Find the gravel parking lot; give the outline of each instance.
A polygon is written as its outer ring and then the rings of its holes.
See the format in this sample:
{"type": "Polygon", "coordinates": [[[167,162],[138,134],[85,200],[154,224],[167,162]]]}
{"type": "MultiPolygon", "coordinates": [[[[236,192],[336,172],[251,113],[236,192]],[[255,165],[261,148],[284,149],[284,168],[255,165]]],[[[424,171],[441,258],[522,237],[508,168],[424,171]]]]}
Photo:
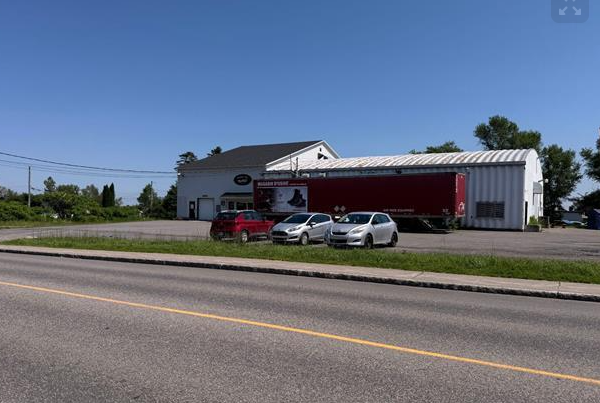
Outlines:
{"type": "Polygon", "coordinates": [[[540,233],[496,231],[462,230],[447,234],[401,234],[397,250],[412,252],[443,252],[463,254],[480,254],[504,256],[573,259],[585,259],[600,260],[600,231],[569,228],[549,228],[540,233]]]}
{"type": "MultiPolygon", "coordinates": [[[[394,250],[398,252],[444,252],[462,254],[479,254],[505,256],[571,259],[585,259],[600,260],[600,231],[566,228],[552,228],[539,233],[531,233],[499,231],[460,230],[449,234],[425,234],[401,233],[398,246],[394,250]]],[[[208,238],[210,222],[198,221],[147,221],[141,222],[88,225],[48,228],[0,230],[0,240],[4,240],[30,236],[110,236],[130,238],[186,240],[208,238]]]]}
{"type": "Polygon", "coordinates": [[[0,241],[18,238],[29,237],[60,236],[107,236],[140,239],[162,239],[171,240],[206,239],[209,237],[210,222],[202,221],[181,221],[159,220],[157,221],[146,221],[104,224],[91,224],[67,226],[33,228],[13,229],[0,230],[0,241]]]}

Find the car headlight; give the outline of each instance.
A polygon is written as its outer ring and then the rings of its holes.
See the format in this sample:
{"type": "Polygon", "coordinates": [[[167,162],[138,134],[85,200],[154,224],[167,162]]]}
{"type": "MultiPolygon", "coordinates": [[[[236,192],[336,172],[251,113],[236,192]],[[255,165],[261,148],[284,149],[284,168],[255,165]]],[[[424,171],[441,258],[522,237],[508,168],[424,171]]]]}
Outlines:
{"type": "Polygon", "coordinates": [[[286,231],[289,232],[294,232],[299,230],[303,227],[302,226],[298,226],[296,227],[290,228],[286,231]]]}
{"type": "Polygon", "coordinates": [[[357,228],[353,229],[355,230],[350,231],[350,234],[358,234],[363,232],[364,230],[365,232],[366,227],[361,227],[357,228]]]}

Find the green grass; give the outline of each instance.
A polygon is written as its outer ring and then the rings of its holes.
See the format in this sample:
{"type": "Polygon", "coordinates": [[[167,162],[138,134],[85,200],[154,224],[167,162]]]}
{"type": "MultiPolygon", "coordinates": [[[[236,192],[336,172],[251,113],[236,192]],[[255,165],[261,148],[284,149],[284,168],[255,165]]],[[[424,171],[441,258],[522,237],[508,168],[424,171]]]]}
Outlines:
{"type": "Polygon", "coordinates": [[[10,221],[0,221],[0,229],[34,228],[35,227],[64,226],[78,225],[95,224],[105,224],[125,222],[144,221],[151,221],[154,219],[138,219],[124,218],[122,219],[102,220],[80,221],[60,220],[62,219],[39,221],[35,220],[31,221],[24,220],[10,221]]]}
{"type": "Polygon", "coordinates": [[[600,263],[591,261],[573,261],[532,259],[474,255],[459,255],[436,253],[395,253],[388,250],[336,249],[321,247],[282,246],[263,243],[244,244],[208,241],[158,241],[103,238],[67,238],[22,239],[5,242],[6,244],[66,248],[161,253],[270,259],[274,260],[334,264],[409,270],[515,278],[600,284],[600,263]]]}

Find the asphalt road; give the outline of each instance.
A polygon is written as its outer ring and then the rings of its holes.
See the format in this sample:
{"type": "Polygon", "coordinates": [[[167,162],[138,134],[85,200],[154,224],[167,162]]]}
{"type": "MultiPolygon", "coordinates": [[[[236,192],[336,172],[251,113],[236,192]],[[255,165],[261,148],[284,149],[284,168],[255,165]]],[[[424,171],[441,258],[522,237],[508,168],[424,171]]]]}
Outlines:
{"type": "Polygon", "coordinates": [[[600,397],[600,359],[600,304],[594,303],[484,294],[263,274],[0,254],[0,402],[11,402],[176,401],[189,402],[535,402],[600,402],[600,397]]]}

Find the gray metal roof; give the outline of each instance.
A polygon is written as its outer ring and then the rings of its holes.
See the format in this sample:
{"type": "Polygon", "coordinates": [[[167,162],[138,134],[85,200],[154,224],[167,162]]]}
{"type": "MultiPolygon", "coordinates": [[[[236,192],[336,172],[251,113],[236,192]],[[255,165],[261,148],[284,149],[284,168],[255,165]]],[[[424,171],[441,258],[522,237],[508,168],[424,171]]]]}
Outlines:
{"type": "MultiPolygon", "coordinates": [[[[448,153],[420,154],[412,154],[392,156],[381,156],[333,159],[316,161],[305,161],[300,163],[299,170],[306,171],[320,171],[371,168],[375,169],[380,168],[410,167],[425,166],[467,166],[489,164],[525,164],[529,154],[537,152],[531,148],[522,150],[502,150],[448,153]]],[[[267,171],[284,171],[289,170],[289,164],[282,163],[271,167],[267,171]]]]}
{"type": "Polygon", "coordinates": [[[197,161],[180,166],[178,170],[183,171],[202,169],[216,169],[229,168],[252,167],[260,167],[320,142],[322,141],[318,140],[316,141],[309,141],[289,143],[259,145],[245,146],[238,147],[197,161]]]}

